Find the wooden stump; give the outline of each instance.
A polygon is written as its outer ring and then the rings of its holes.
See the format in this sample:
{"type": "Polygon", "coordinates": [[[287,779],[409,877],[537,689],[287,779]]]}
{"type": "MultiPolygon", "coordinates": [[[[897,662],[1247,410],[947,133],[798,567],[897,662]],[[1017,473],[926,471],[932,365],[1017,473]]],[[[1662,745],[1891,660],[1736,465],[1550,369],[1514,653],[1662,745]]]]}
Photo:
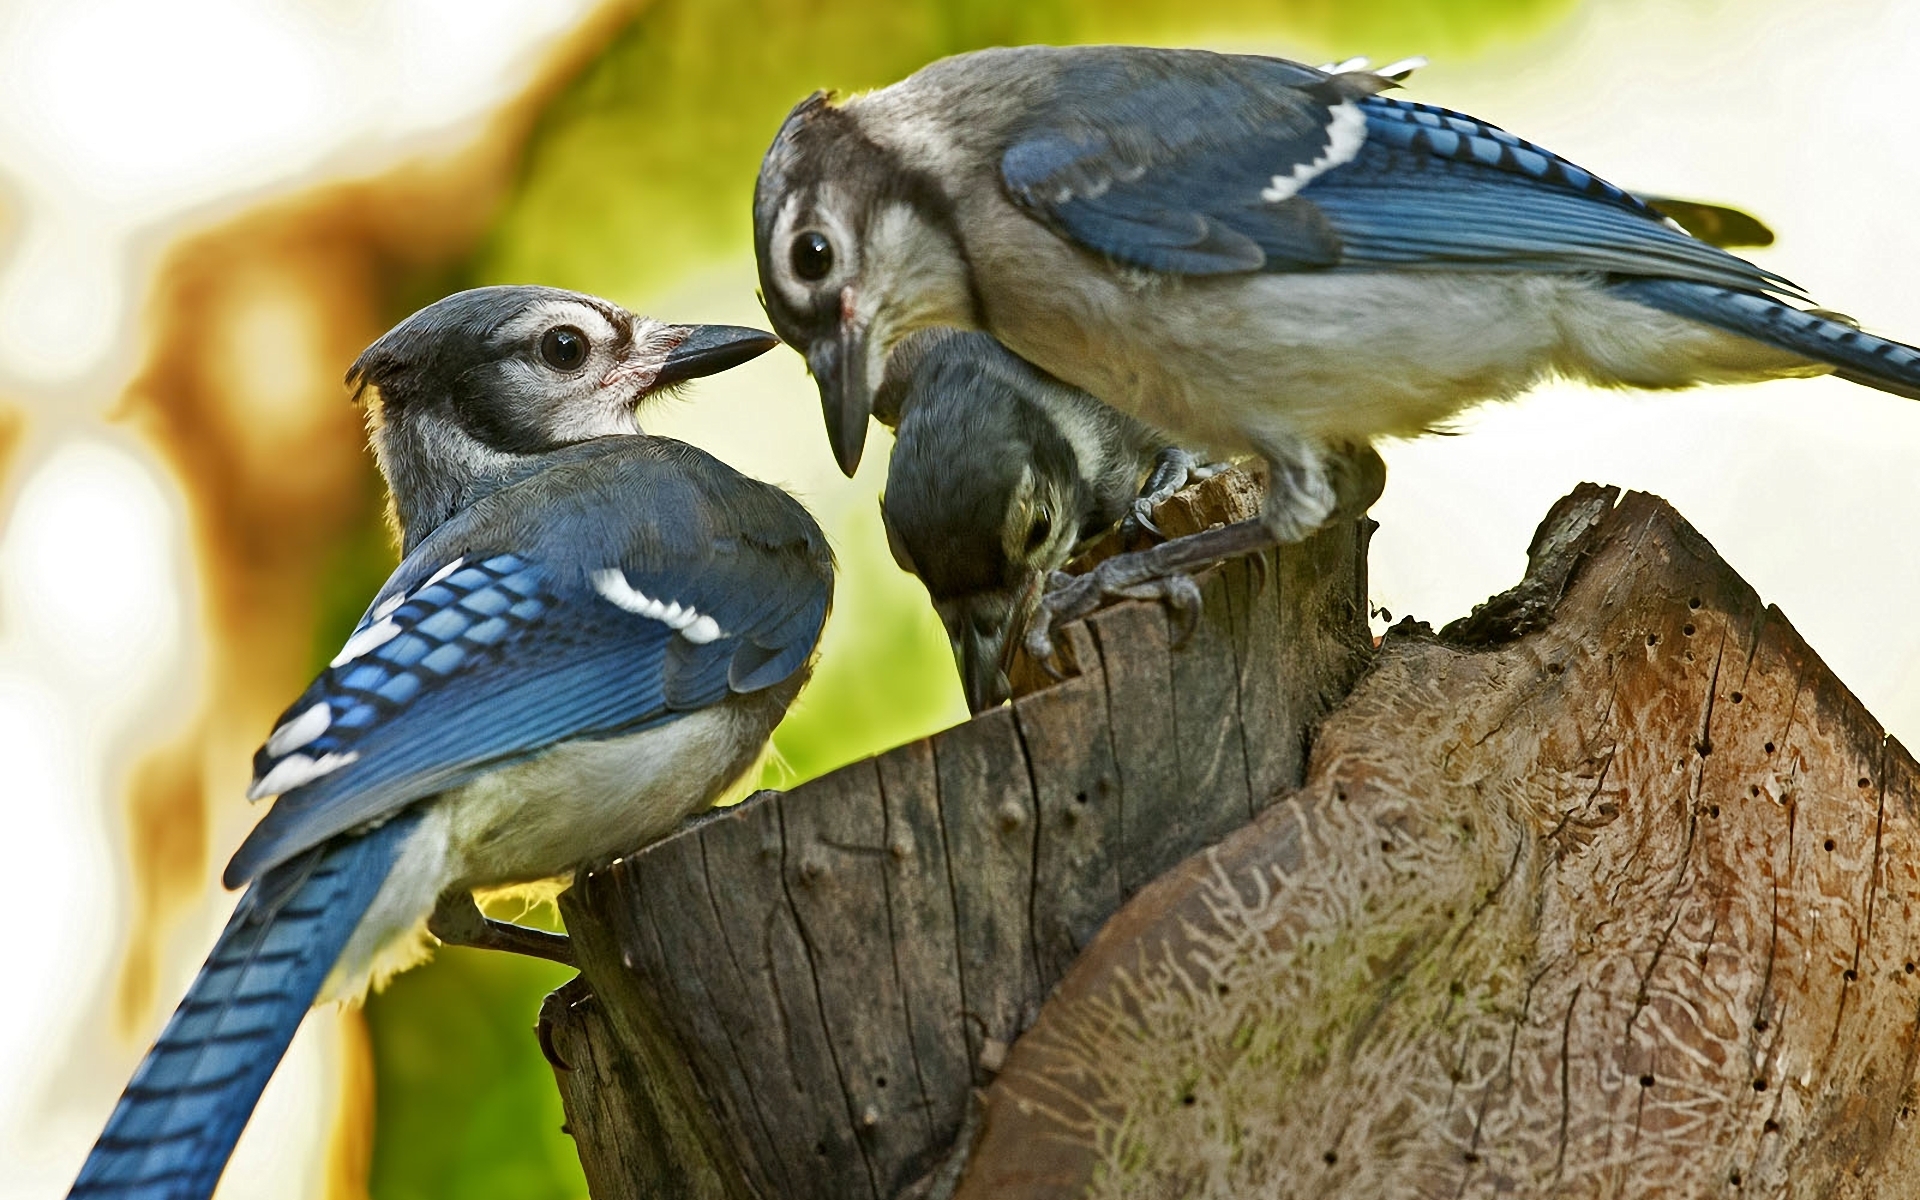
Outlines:
{"type": "MultiPolygon", "coordinates": [[[[1160,605],[1124,604],[1064,630],[1067,679],[936,736],[849,766],[786,793],[761,793],[603,871],[583,877],[561,903],[582,961],[582,980],[549,998],[541,1023],[594,1197],[893,1197],[936,1172],[998,1062],[1097,930],[1124,900],[1177,862],[1239,828],[1302,777],[1308,731],[1349,688],[1371,653],[1365,618],[1364,525],[1348,525],[1268,555],[1263,574],[1242,561],[1207,578],[1200,624],[1178,649],[1160,605]]],[[[1248,501],[1244,477],[1218,479],[1181,521],[1235,517],[1248,501]]]]}
{"type": "Polygon", "coordinates": [[[1563,501],[1541,533],[1528,582],[1440,639],[1412,627],[1387,638],[1372,670],[1318,733],[1305,786],[1136,896],[1083,955],[994,1083],[960,1197],[1908,1196],[1920,1191],[1913,1117],[1920,946],[1913,764],[1794,634],[1664,502],[1590,487],[1563,501]]]}
{"type": "Polygon", "coordinates": [[[581,883],[562,904],[584,975],[550,999],[542,1024],[594,1196],[1008,1197],[1897,1196],[1920,1193],[1920,1143],[1911,1129],[1920,998],[1913,762],[1697,534],[1658,499],[1584,486],[1548,515],[1523,584],[1438,635],[1404,621],[1371,656],[1364,636],[1363,533],[1343,529],[1271,557],[1264,591],[1243,564],[1212,579],[1202,629],[1177,651],[1158,607],[1124,604],[1068,631],[1072,677],[982,718],[781,795],[763,794],[581,883]]]}

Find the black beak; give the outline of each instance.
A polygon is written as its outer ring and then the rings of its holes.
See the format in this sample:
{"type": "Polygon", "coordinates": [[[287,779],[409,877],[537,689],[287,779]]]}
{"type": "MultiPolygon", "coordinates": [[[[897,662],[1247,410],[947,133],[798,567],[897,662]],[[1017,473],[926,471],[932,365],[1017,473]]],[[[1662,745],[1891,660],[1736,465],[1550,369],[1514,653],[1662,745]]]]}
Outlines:
{"type": "Polygon", "coordinates": [[[947,630],[969,712],[976,715],[993,708],[1011,697],[1008,669],[1039,604],[1045,578],[1037,571],[1012,594],[1001,591],[976,593],[965,598],[936,605],[947,630]]]}
{"type": "Polygon", "coordinates": [[[721,372],[744,363],[766,352],[779,343],[772,334],[752,328],[721,325],[681,326],[686,332],[682,340],[669,353],[653,384],[657,388],[721,372]]]}
{"type": "Polygon", "coordinates": [[[808,365],[818,384],[827,432],[836,459],[845,476],[853,477],[860,462],[873,402],[872,390],[866,378],[867,348],[866,333],[844,320],[835,339],[816,341],[807,352],[808,365]]]}
{"type": "Polygon", "coordinates": [[[964,628],[952,640],[964,696],[969,712],[976,715],[996,707],[1010,698],[1010,683],[1003,663],[1010,647],[1007,628],[988,631],[964,628]]]}

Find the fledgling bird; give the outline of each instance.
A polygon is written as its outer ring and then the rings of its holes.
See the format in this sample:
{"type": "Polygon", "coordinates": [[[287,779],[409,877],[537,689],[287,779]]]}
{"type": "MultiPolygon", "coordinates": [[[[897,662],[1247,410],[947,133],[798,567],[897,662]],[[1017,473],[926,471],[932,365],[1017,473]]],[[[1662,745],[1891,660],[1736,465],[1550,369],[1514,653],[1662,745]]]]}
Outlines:
{"type": "Polygon", "coordinates": [[[1126,520],[1151,532],[1152,509],[1204,470],[1193,457],[1157,432],[1025,362],[986,334],[934,328],[907,337],[891,354],[875,399],[875,416],[896,431],[881,512],[895,562],[923,582],[948,634],[970,711],[978,713],[1008,698],[1007,659],[1037,609],[1047,581],[1087,542],[1126,520]]]}
{"type": "MultiPolygon", "coordinates": [[[[986,331],[1035,365],[1215,457],[1257,454],[1269,466],[1270,490],[1260,521],[1195,536],[1208,558],[1304,537],[1351,506],[1340,468],[1378,437],[1422,434],[1472,403],[1513,396],[1552,374],[1607,385],[1662,388],[1830,372],[1901,396],[1920,397],[1920,352],[1808,307],[1795,284],[1680,231],[1639,199],[1549,151],[1470,116],[1382,95],[1395,81],[1370,70],[1325,71],[1273,58],[1148,47],[1025,47],[977,51],[933,63],[898,84],[838,104],[818,93],[793,109],[765,157],[754,200],[756,253],[768,314],[780,336],[804,354],[818,383],[831,444],[844,470],[856,466],[885,355],[908,333],[934,324],[986,331]]],[[[1148,552],[1156,570],[1177,558],[1172,542],[1148,552]]],[[[1116,558],[1089,587],[1128,577],[1116,558]]]]}
{"type": "Polygon", "coordinates": [[[710,803],[752,766],[806,677],[831,598],[832,562],[821,531],[797,501],[685,444],[640,433],[635,408],[663,388],[750,360],[775,343],[756,329],[666,325],[590,296],[544,287],[489,287],[452,295],[410,316],[361,354],[346,378],[368,402],[372,440],[402,536],[403,559],[331,664],[283,716],[256,757],[251,798],[278,797],[226,867],[225,884],[249,887],[189,992],[135,1073],[71,1190],[72,1197],[189,1200],[209,1196],[266,1082],[315,998],[352,997],[422,952],[427,936],[567,958],[565,938],[483,919],[472,890],[563,876],[644,846],[710,803]]]}

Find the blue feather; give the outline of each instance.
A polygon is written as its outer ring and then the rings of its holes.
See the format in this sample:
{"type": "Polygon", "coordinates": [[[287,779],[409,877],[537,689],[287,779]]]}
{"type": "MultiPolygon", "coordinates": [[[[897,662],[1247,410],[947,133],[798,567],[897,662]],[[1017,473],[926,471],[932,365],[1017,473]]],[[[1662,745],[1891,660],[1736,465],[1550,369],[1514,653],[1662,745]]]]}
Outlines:
{"type": "Polygon", "coordinates": [[[1623,190],[1540,146],[1464,114],[1356,91],[1355,82],[1264,58],[1133,50],[1123,59],[1062,71],[1052,99],[1026,118],[1000,158],[1002,180],[1015,200],[1070,240],[1122,264],[1167,274],[1200,275],[1333,269],[1464,269],[1668,276],[1744,290],[1799,294],[1787,280],[1685,234],[1623,190]],[[1355,108],[1365,133],[1347,162],[1332,152],[1338,122],[1354,137],[1355,108]],[[1269,200],[1278,179],[1299,190],[1269,200]]]}
{"type": "Polygon", "coordinates": [[[568,455],[565,504],[547,503],[547,492],[520,502],[516,490],[546,486],[537,475],[452,518],[410,552],[348,641],[361,652],[322,673],[280,720],[284,730],[324,705],[325,731],[306,739],[274,736],[256,757],[256,779],[274,785],[276,767],[292,762],[277,801],[230,861],[224,879],[234,887],[309,847],[566,741],[631,734],[785,679],[808,660],[823,623],[832,591],[823,547],[792,501],[768,512],[732,513],[723,501],[732,472],[698,450],[654,439],[622,438],[592,443],[568,455]],[[710,617],[719,634],[699,642],[662,619],[624,609],[597,591],[596,578],[612,569],[643,596],[710,617]],[[364,636],[388,623],[393,631],[375,645],[364,636]]]}
{"type": "Polygon", "coordinates": [[[1838,377],[1901,396],[1920,400],[1920,349],[1873,335],[1824,314],[1799,309],[1764,295],[1674,280],[1630,280],[1615,285],[1614,291],[1639,303],[1717,327],[1833,366],[1838,377]]]}
{"type": "Polygon", "coordinates": [[[286,863],[261,879],[243,898],[187,994],[133,1076],[69,1193],[73,1200],[198,1200],[210,1195],[266,1083],[354,929],[380,889],[417,819],[404,815],[364,835],[337,840],[286,863]]]}

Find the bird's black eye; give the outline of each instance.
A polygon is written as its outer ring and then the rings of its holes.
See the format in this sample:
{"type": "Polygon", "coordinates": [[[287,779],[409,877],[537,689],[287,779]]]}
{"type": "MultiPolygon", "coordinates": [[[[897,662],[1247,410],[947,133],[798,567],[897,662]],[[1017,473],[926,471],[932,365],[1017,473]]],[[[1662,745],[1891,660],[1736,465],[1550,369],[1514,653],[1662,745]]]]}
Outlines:
{"type": "Polygon", "coordinates": [[[796,276],[805,281],[817,281],[826,277],[833,267],[834,257],[831,244],[824,234],[817,231],[805,231],[796,236],[791,247],[791,266],[796,276]]]}
{"type": "Polygon", "coordinates": [[[548,330],[543,336],[540,343],[540,355],[548,365],[559,371],[573,371],[583,365],[588,356],[590,344],[585,334],[575,326],[563,325],[548,330]]]}
{"type": "Polygon", "coordinates": [[[1036,552],[1044,545],[1051,533],[1051,524],[1050,515],[1042,509],[1029,529],[1026,541],[1026,551],[1030,554],[1036,552]]]}

